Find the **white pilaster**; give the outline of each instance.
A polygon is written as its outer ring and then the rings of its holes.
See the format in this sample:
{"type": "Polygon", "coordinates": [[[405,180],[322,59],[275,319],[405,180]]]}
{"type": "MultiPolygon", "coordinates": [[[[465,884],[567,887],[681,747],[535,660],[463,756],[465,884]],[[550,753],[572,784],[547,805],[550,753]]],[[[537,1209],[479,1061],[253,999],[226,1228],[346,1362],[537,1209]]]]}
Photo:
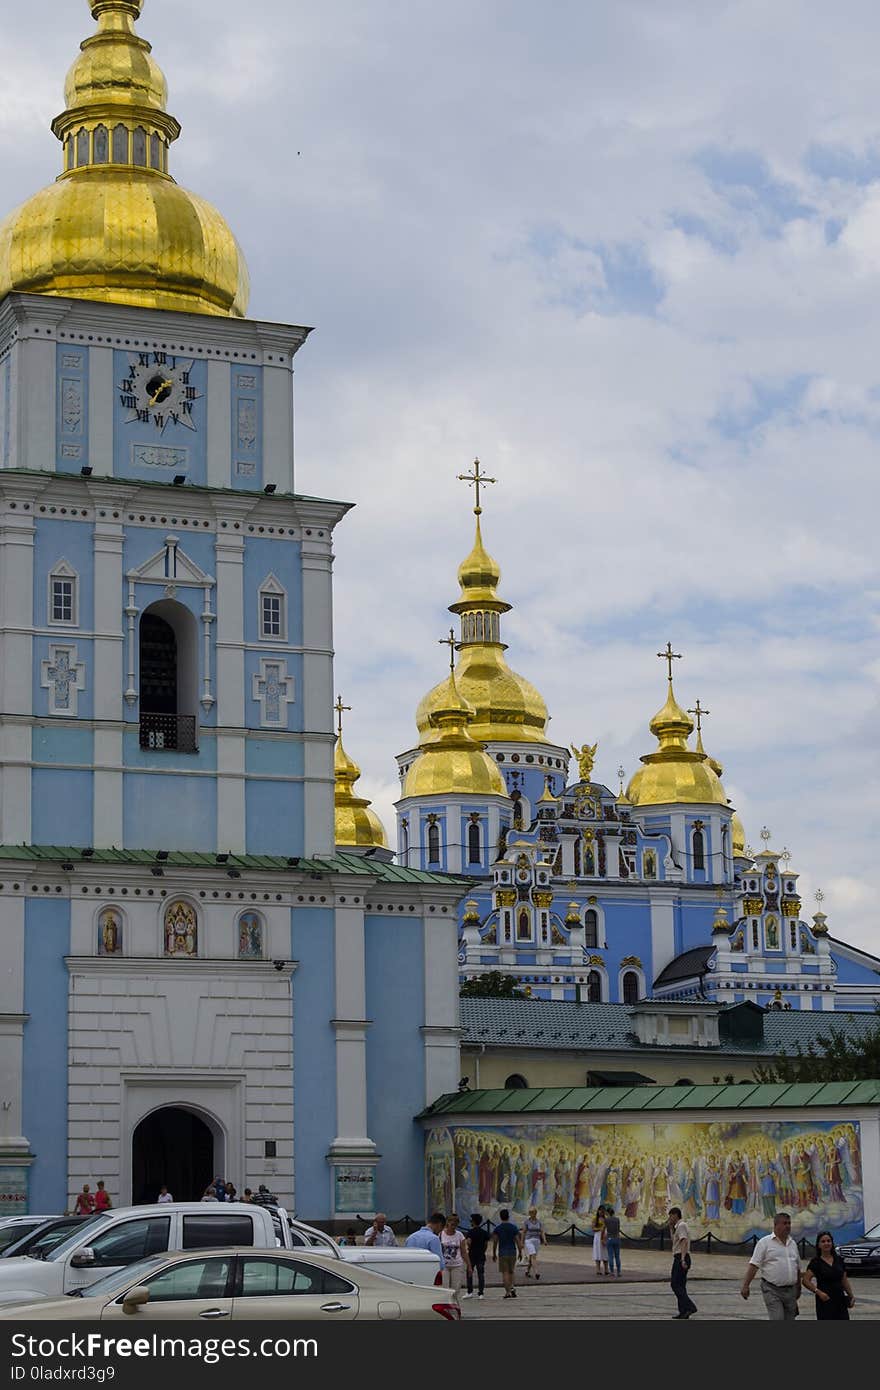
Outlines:
{"type": "Polygon", "coordinates": [[[651,969],[655,980],[663,969],[675,957],[674,918],[674,905],[672,897],[654,892],[650,892],[651,931],[652,953],[651,969]]]}
{"type": "Polygon", "coordinates": [[[209,361],[207,375],[207,480],[209,486],[227,488],[231,486],[231,383],[230,366],[228,362],[209,361]]]}
{"type": "Polygon", "coordinates": [[[113,421],[116,384],[114,377],[114,360],[112,348],[91,346],[89,350],[89,441],[88,462],[95,475],[112,475],[114,467],[113,434],[113,421]]]}
{"type": "Polygon", "coordinates": [[[275,483],[279,491],[293,491],[293,415],[292,370],[286,367],[277,367],[264,361],[263,372],[263,473],[264,483],[275,483]]]}
{"type": "Polygon", "coordinates": [[[460,1042],[461,1035],[458,990],[437,988],[437,981],[457,979],[458,926],[456,910],[452,906],[448,914],[423,919],[425,1020],[423,1028],[425,1073],[425,1103],[429,1104],[439,1096],[456,1090],[461,1075],[460,1042]]]}
{"type": "Polygon", "coordinates": [[[334,845],[334,792],[332,707],[333,703],[331,550],[328,529],[318,526],[324,536],[302,537],[302,585],[303,675],[301,687],[303,729],[307,731],[304,740],[305,780],[304,795],[305,855],[331,853],[334,845]],[[311,737],[316,733],[324,736],[318,739],[311,737]]]}
{"type": "Polygon", "coordinates": [[[219,531],[216,542],[216,690],[218,727],[242,728],[245,722],[244,705],[244,623],[243,574],[244,540],[239,532],[219,531]]]}
{"type": "Polygon", "coordinates": [[[241,853],[246,852],[245,762],[246,746],[244,735],[218,732],[216,740],[217,750],[217,849],[222,852],[241,853]]]}
{"type": "Polygon", "coordinates": [[[364,916],[362,908],[337,906],[335,910],[335,941],[334,952],[335,986],[336,1080],[337,1100],[336,1135],[331,1146],[331,1154],[372,1152],[376,1147],[368,1137],[366,1070],[366,1031],[370,1022],[365,1018],[366,1002],[364,916]]]}
{"type": "Polygon", "coordinates": [[[22,1132],[22,1071],[24,1015],[24,930],[25,902],[23,898],[4,899],[3,918],[3,969],[0,973],[0,1157],[9,1152],[28,1152],[29,1144],[22,1132]]]}

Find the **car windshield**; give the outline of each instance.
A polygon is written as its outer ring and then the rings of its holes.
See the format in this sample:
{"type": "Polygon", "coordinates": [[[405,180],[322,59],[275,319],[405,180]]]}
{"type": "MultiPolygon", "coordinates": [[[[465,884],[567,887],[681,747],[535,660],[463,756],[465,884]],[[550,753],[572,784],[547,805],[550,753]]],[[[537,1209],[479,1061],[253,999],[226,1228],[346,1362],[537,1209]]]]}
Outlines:
{"type": "Polygon", "coordinates": [[[135,1287],[159,1269],[167,1260],[167,1254],[150,1256],[126,1266],[121,1270],[117,1270],[83,1289],[84,1297],[101,1296],[112,1297],[122,1292],[129,1287],[135,1287]]]}
{"type": "Polygon", "coordinates": [[[0,1253],[23,1240],[41,1223],[30,1225],[26,1223],[17,1223],[0,1229],[0,1253]]]}
{"type": "Polygon", "coordinates": [[[44,1257],[51,1262],[64,1258],[70,1249],[74,1248],[81,1243],[88,1243],[85,1238],[95,1233],[106,1225],[110,1219],[106,1214],[100,1214],[82,1223],[60,1243],[44,1257]]]}
{"type": "Polygon", "coordinates": [[[74,1230],[79,1230],[88,1223],[80,1220],[74,1223],[66,1223],[54,1229],[47,1231],[31,1241],[23,1252],[35,1258],[46,1258],[49,1251],[53,1250],[70,1236],[74,1230]]]}
{"type": "Polygon", "coordinates": [[[867,1238],[880,1239],[880,1223],[865,1231],[865,1237],[867,1238]]]}

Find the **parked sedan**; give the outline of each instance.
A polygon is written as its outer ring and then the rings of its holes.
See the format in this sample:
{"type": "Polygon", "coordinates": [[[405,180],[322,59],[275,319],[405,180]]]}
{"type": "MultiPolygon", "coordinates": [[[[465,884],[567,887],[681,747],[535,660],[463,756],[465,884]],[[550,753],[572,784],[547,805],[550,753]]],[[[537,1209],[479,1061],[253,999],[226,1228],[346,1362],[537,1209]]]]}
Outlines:
{"type": "Polygon", "coordinates": [[[462,1316],[457,1294],[452,1290],[408,1284],[356,1266],[346,1266],[341,1273],[339,1259],[313,1252],[233,1247],[150,1256],[110,1275],[75,1295],[10,1306],[0,1310],[0,1319],[102,1321],[128,1317],[139,1322],[198,1318],[217,1323],[238,1319],[335,1321],[344,1320],[457,1320],[462,1316]]]}
{"type": "Polygon", "coordinates": [[[864,1235],[837,1247],[838,1252],[844,1262],[847,1273],[863,1272],[875,1274],[880,1273],[880,1223],[866,1231],[864,1235]]]}

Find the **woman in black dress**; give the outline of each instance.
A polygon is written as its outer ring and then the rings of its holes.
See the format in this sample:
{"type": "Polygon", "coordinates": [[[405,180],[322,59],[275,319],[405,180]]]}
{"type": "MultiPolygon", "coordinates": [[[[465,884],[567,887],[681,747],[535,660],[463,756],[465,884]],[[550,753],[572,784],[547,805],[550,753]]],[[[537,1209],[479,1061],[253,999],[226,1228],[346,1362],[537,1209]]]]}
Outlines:
{"type": "Polygon", "coordinates": [[[843,1261],[835,1251],[833,1237],[830,1232],[824,1231],[819,1233],[816,1240],[816,1255],[809,1263],[802,1276],[802,1285],[816,1296],[816,1320],[849,1320],[849,1310],[855,1302],[843,1261]]]}

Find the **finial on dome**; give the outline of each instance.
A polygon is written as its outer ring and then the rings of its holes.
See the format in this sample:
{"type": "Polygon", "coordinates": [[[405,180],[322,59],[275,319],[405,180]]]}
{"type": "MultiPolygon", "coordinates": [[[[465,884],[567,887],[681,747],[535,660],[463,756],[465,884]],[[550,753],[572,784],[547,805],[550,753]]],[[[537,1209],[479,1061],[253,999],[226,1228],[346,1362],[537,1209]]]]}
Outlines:
{"type": "Polygon", "coordinates": [[[459,480],[465,481],[475,489],[475,498],[474,513],[478,518],[482,511],[480,504],[480,487],[486,484],[493,484],[497,482],[496,478],[488,476],[480,471],[481,467],[479,459],[475,457],[472,473],[458,475],[459,480]]]}
{"type": "Polygon", "coordinates": [[[350,712],[353,707],[345,705],[342,701],[342,697],[338,694],[336,703],[333,708],[337,713],[337,731],[340,741],[342,736],[342,717],[344,712],[350,712]]]}

